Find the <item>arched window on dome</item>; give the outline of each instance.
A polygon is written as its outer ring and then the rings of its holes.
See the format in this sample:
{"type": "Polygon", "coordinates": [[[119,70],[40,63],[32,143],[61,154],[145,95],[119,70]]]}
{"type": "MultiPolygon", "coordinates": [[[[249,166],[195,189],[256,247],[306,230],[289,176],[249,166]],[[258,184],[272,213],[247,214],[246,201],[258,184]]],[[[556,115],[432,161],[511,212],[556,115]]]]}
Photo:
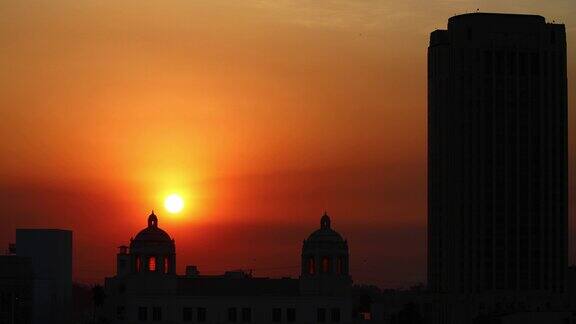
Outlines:
{"type": "Polygon", "coordinates": [[[330,270],[330,261],[328,257],[324,257],[322,258],[321,267],[321,272],[324,273],[328,273],[330,270]]]}
{"type": "Polygon", "coordinates": [[[149,271],[153,272],[156,271],[156,257],[153,256],[149,258],[148,267],[149,271]]]}
{"type": "Polygon", "coordinates": [[[338,257],[337,259],[336,270],[336,274],[338,274],[339,275],[344,273],[343,268],[343,257],[338,257]]]}
{"type": "Polygon", "coordinates": [[[316,271],[315,266],[315,261],[314,257],[309,257],[308,260],[307,265],[308,263],[308,274],[313,275],[314,275],[316,271]]]}
{"type": "Polygon", "coordinates": [[[167,274],[168,274],[169,270],[169,261],[167,257],[164,257],[164,273],[167,274]]]}
{"type": "Polygon", "coordinates": [[[138,257],[136,259],[135,269],[136,267],[136,272],[140,272],[141,270],[141,259],[142,258],[138,257]]]}

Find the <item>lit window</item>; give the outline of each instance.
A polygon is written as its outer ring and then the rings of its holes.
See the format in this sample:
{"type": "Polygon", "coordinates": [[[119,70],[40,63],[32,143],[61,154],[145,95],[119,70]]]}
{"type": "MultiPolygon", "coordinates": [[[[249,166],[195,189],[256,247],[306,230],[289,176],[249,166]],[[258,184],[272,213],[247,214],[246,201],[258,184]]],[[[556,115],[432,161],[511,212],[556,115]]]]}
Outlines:
{"type": "Polygon", "coordinates": [[[169,271],[167,270],[169,270],[169,266],[168,259],[166,256],[164,259],[164,272],[166,275],[169,271]]]}
{"type": "Polygon", "coordinates": [[[322,260],[322,273],[328,273],[330,268],[330,264],[329,259],[328,257],[323,257],[322,260]]]}
{"type": "Polygon", "coordinates": [[[141,261],[140,257],[137,257],[136,260],[136,272],[140,272],[141,270],[141,261]]]}
{"type": "Polygon", "coordinates": [[[149,271],[156,271],[156,257],[150,257],[149,259],[149,263],[148,265],[149,271]]]}
{"type": "Polygon", "coordinates": [[[315,262],[314,257],[310,257],[308,260],[308,273],[312,275],[316,274],[315,273],[315,262]]]}

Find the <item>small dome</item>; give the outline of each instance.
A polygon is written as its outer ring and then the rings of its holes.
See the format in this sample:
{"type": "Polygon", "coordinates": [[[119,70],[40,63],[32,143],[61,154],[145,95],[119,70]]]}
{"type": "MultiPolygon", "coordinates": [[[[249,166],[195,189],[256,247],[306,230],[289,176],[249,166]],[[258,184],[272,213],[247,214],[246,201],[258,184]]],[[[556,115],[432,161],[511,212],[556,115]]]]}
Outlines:
{"type": "Polygon", "coordinates": [[[172,239],[170,237],[168,233],[158,227],[158,219],[156,215],[152,212],[148,218],[148,227],[140,231],[133,240],[132,244],[137,243],[137,244],[146,243],[155,243],[153,244],[162,243],[172,243],[172,239]]]}
{"type": "Polygon", "coordinates": [[[319,229],[310,234],[307,240],[309,242],[343,242],[345,241],[340,234],[331,228],[331,223],[330,218],[325,211],[321,219],[321,225],[319,229]]]}

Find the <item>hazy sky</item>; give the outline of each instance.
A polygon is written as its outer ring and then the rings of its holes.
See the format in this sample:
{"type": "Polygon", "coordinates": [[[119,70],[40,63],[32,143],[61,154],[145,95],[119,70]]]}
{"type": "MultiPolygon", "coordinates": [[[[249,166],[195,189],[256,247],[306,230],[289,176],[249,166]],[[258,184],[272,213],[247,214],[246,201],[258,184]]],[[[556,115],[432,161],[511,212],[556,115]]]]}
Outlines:
{"type": "Polygon", "coordinates": [[[220,272],[232,268],[254,268],[257,275],[297,275],[302,240],[317,227],[323,210],[327,208],[336,229],[349,240],[354,280],[394,286],[421,281],[425,279],[426,163],[426,55],[429,32],[445,27],[449,16],[473,11],[534,13],[567,25],[572,166],[575,160],[576,55],[571,46],[576,43],[576,0],[423,1],[352,0],[294,1],[286,0],[198,1],[190,0],[104,1],[4,1],[0,2],[0,205],[3,211],[0,241],[3,245],[14,239],[15,227],[61,227],[75,230],[75,279],[92,283],[113,274],[116,249],[145,226],[149,210],[156,209],[161,225],[176,239],[179,268],[196,263],[201,272],[220,272]],[[172,191],[183,195],[188,205],[182,215],[169,217],[162,206],[162,198],[172,191]]]}

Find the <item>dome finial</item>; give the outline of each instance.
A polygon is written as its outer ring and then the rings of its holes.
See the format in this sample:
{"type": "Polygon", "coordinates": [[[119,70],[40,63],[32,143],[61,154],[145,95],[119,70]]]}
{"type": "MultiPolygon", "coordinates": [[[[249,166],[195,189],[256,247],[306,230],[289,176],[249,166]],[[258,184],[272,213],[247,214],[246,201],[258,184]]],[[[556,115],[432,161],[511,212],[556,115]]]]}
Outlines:
{"type": "Polygon", "coordinates": [[[155,216],[153,209],[152,211],[148,218],[148,227],[158,227],[158,219],[156,215],[155,216]]]}
{"type": "Polygon", "coordinates": [[[325,210],[324,213],[321,219],[321,229],[330,229],[330,222],[331,224],[330,218],[325,210]]]}

